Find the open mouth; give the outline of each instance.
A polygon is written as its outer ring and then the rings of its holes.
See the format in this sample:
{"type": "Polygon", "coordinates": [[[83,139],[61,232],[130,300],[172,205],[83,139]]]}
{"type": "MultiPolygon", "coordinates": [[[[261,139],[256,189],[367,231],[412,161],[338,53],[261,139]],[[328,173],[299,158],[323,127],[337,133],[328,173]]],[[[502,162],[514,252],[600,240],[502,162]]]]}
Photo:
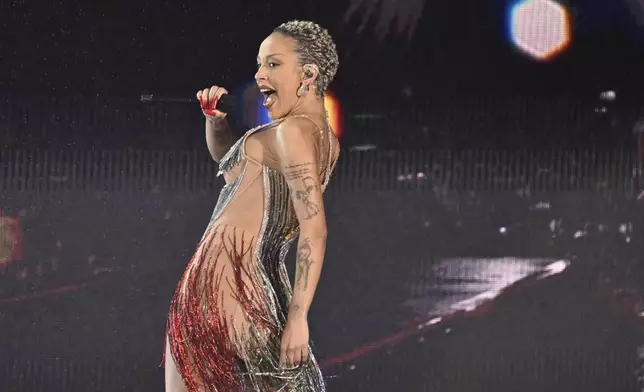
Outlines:
{"type": "Polygon", "coordinates": [[[272,105],[275,101],[277,93],[275,90],[267,88],[264,88],[260,89],[260,90],[263,95],[264,95],[264,99],[263,106],[267,108],[272,105]]]}

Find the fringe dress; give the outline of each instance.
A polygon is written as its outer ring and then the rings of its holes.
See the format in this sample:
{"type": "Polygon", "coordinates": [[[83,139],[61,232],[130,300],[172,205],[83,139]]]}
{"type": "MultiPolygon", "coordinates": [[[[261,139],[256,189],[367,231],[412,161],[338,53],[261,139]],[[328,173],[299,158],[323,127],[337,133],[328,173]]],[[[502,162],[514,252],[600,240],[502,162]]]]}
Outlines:
{"type": "MultiPolygon", "coordinates": [[[[207,228],[177,287],[171,303],[167,320],[167,340],[175,363],[189,391],[235,392],[240,391],[325,391],[324,381],[317,362],[312,353],[308,362],[293,369],[285,369],[280,366],[280,350],[282,333],[285,327],[292,291],[284,261],[289,248],[299,233],[299,226],[291,200],[290,190],[284,177],[281,173],[256,161],[245,154],[245,141],[255,133],[268,130],[281,123],[283,119],[250,130],[234,144],[220,162],[219,174],[227,176],[227,183],[222,190],[207,228]]],[[[316,124],[318,135],[319,165],[323,192],[338,159],[332,156],[332,133],[329,127],[322,128],[316,124]]]]}

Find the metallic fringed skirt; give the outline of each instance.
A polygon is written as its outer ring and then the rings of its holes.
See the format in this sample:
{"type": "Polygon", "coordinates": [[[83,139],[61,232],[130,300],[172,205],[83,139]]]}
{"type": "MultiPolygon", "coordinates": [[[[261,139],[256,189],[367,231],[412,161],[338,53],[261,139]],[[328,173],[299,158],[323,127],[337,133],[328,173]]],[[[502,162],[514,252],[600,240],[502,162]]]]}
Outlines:
{"type": "Polygon", "coordinates": [[[291,291],[283,260],[261,260],[261,254],[253,252],[256,245],[254,239],[246,240],[238,230],[216,226],[209,229],[183,275],[171,302],[167,323],[167,338],[174,361],[189,391],[235,392],[240,391],[324,391],[325,387],[318,365],[312,355],[307,363],[294,369],[285,369],[280,366],[280,347],[291,291]]]}

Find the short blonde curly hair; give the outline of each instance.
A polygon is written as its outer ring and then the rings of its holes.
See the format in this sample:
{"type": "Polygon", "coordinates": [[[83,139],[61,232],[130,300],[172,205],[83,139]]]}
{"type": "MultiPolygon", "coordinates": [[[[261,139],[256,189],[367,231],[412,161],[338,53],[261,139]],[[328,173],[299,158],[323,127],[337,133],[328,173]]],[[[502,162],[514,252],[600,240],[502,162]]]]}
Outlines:
{"type": "Polygon", "coordinates": [[[315,23],[310,21],[304,21],[294,20],[282,24],[273,30],[274,33],[279,33],[289,37],[295,40],[295,51],[299,58],[301,65],[310,64],[315,64],[319,69],[319,74],[316,81],[318,95],[324,95],[329,85],[333,81],[339,65],[339,59],[335,43],[327,30],[315,23]]]}

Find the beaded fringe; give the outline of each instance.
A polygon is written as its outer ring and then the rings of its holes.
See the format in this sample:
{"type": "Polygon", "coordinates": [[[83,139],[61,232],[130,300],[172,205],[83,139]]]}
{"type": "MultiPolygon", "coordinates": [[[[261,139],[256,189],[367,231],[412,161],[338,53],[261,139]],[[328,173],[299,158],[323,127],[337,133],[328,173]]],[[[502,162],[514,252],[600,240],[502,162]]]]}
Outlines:
{"type": "Polygon", "coordinates": [[[324,391],[324,385],[318,365],[313,358],[307,363],[295,369],[282,369],[279,360],[282,333],[286,322],[286,309],[281,309],[280,302],[262,264],[253,260],[253,239],[245,241],[243,233],[239,239],[236,231],[229,235],[226,229],[217,226],[212,228],[204,236],[202,253],[197,252],[189,264],[171,302],[167,325],[167,334],[171,352],[177,368],[190,392],[205,391],[214,392],[257,391],[324,391]],[[248,321],[248,328],[244,331],[235,330],[231,335],[230,317],[224,313],[222,290],[231,290],[234,299],[242,309],[248,321]],[[217,273],[215,269],[221,267],[220,263],[228,263],[225,268],[233,268],[233,281],[224,281],[222,272],[217,273]],[[250,285],[258,289],[253,295],[244,279],[250,279],[250,285]]]}

